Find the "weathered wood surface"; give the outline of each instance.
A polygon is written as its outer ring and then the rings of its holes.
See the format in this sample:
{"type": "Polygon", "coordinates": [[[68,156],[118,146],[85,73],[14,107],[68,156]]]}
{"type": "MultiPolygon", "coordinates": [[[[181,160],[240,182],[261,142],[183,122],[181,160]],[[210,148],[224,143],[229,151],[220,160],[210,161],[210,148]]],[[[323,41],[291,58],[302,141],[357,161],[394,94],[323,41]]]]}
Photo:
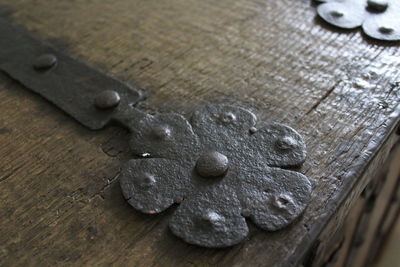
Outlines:
{"type": "MultiPolygon", "coordinates": [[[[90,132],[41,98],[28,92],[5,76],[0,76],[0,241],[0,265],[102,265],[171,266],[186,265],[287,266],[295,260],[312,240],[340,203],[340,199],[355,186],[360,193],[365,183],[357,183],[362,172],[393,128],[400,98],[399,44],[384,44],[366,39],[359,31],[338,32],[315,19],[315,9],[309,1],[225,0],[216,1],[178,0],[163,1],[151,0],[92,1],[88,0],[56,1],[0,0],[0,12],[14,23],[19,24],[57,45],[71,55],[127,82],[135,83],[150,93],[150,98],[138,106],[150,112],[173,111],[188,115],[195,106],[205,101],[233,103],[250,107],[263,119],[279,121],[292,125],[304,136],[310,154],[301,171],[314,181],[313,200],[302,218],[286,230],[268,234],[253,227],[247,241],[230,249],[212,250],[187,245],[169,233],[166,222],[172,208],[163,215],[147,216],[136,212],[125,203],[120,192],[117,177],[120,162],[128,157],[126,134],[122,129],[109,128],[100,132],[90,132]]],[[[357,197],[353,195],[346,207],[350,206],[357,197]]]]}
{"type": "Polygon", "coordinates": [[[390,168],[387,169],[386,177],[381,177],[387,180],[381,186],[379,194],[374,201],[374,207],[370,211],[370,216],[371,218],[365,228],[364,226],[362,245],[360,244],[353,258],[349,261],[348,266],[366,266],[366,260],[369,259],[369,255],[373,250],[373,246],[381,240],[378,239],[377,233],[380,230],[379,225],[381,223],[386,211],[390,206],[392,201],[393,201],[392,197],[397,190],[397,186],[399,179],[400,169],[399,171],[400,150],[397,150],[393,157],[391,161],[395,160],[398,161],[394,164],[391,164],[390,168]]]}
{"type": "MultiPolygon", "coordinates": [[[[383,222],[394,223],[394,219],[384,213],[394,205],[393,196],[399,188],[400,178],[400,167],[398,163],[400,152],[398,140],[398,136],[393,135],[383,144],[379,151],[370,162],[364,173],[357,181],[361,184],[368,182],[368,186],[358,186],[352,189],[343,202],[339,203],[339,207],[331,217],[327,225],[322,225],[323,230],[311,249],[309,254],[306,259],[306,266],[332,266],[339,267],[346,266],[350,267],[357,266],[370,266],[376,255],[376,251],[382,243],[379,234],[385,228],[379,224],[383,222]],[[386,156],[389,152],[389,158],[386,156]]],[[[389,233],[386,229],[385,234],[389,233]]]]}

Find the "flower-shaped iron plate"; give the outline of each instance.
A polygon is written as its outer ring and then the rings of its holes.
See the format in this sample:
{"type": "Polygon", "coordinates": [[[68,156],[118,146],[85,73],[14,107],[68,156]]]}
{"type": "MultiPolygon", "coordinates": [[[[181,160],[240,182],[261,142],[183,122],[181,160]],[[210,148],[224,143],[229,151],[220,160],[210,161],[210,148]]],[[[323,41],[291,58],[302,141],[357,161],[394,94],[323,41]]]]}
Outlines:
{"type": "Polygon", "coordinates": [[[400,40],[400,0],[316,0],[323,3],[319,5],[317,9],[319,16],[329,23],[340,28],[351,29],[356,28],[361,26],[366,34],[371,37],[376,39],[390,41],[395,41],[400,40]]]}
{"type": "Polygon", "coordinates": [[[133,207],[145,213],[159,213],[176,203],[181,203],[169,223],[173,233],[190,243],[208,247],[223,247],[233,245],[244,239],[248,233],[246,217],[265,230],[273,231],[283,228],[295,220],[303,211],[310,200],[311,186],[309,180],[302,174],[281,168],[301,165],[305,159],[305,145],[298,133],[289,127],[276,123],[268,123],[256,128],[256,116],[245,109],[229,106],[202,106],[194,112],[190,122],[178,114],[149,115],[132,106],[143,98],[139,90],[104,75],[84,64],[71,58],[45,43],[14,27],[0,17],[0,32],[4,38],[0,40],[0,69],[22,84],[55,104],[90,129],[100,129],[111,123],[117,123],[130,130],[132,136],[130,144],[133,152],[141,158],[130,160],[122,169],[120,182],[124,196],[133,207]]]}
{"type": "Polygon", "coordinates": [[[131,160],[123,167],[120,178],[123,195],[134,208],[142,212],[152,214],[162,212],[175,203],[180,204],[170,220],[169,225],[173,233],[189,243],[206,247],[224,247],[234,245],[245,239],[248,234],[247,217],[263,230],[274,231],[283,228],[293,222],[304,210],[310,200],[311,185],[307,177],[297,172],[281,168],[302,165],[306,156],[305,145],[298,133],[290,127],[276,123],[268,123],[256,129],[256,116],[246,109],[225,105],[206,105],[197,109],[193,114],[189,123],[184,117],[176,114],[156,115],[146,115],[130,124],[132,135],[130,145],[133,152],[138,156],[147,156],[131,160]]]}

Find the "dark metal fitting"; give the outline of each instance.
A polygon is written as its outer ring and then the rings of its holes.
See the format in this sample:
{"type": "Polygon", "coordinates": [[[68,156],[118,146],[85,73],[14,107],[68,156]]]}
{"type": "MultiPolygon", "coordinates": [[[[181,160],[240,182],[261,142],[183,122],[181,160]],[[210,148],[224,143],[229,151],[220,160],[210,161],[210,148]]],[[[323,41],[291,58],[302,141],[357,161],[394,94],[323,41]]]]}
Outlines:
{"type": "Polygon", "coordinates": [[[57,58],[55,55],[51,54],[45,54],[36,58],[33,64],[33,67],[37,70],[45,70],[49,69],[53,67],[57,64],[57,58]]]}
{"type": "Polygon", "coordinates": [[[97,95],[95,99],[95,104],[97,108],[102,109],[108,109],[113,108],[119,105],[121,99],[119,94],[118,93],[118,92],[111,90],[105,90],[97,95]]]}

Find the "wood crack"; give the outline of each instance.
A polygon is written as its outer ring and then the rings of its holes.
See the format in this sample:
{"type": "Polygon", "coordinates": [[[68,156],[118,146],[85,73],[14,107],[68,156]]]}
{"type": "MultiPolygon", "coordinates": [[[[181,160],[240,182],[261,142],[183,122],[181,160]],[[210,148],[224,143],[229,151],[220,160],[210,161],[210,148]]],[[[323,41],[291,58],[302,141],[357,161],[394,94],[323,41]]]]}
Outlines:
{"type": "Polygon", "coordinates": [[[312,111],[316,110],[321,103],[330,96],[332,92],[333,92],[342,81],[343,80],[338,80],[318,101],[305,113],[305,115],[309,115],[312,111]]]}

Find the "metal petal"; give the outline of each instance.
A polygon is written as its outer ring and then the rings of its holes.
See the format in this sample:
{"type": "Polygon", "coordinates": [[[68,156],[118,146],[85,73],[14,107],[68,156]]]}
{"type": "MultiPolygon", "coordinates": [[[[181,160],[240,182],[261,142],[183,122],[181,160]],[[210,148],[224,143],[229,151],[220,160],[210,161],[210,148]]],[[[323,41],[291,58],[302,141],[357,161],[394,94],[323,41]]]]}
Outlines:
{"type": "Polygon", "coordinates": [[[174,159],[186,164],[192,160],[193,155],[195,155],[199,148],[199,142],[197,137],[194,133],[191,126],[183,116],[176,114],[164,114],[155,116],[149,115],[144,115],[141,119],[136,121],[135,124],[130,126],[132,132],[131,136],[130,145],[131,149],[136,155],[145,157],[174,159]]]}
{"type": "Polygon", "coordinates": [[[264,168],[260,166],[251,173],[243,180],[246,182],[241,185],[241,189],[239,197],[243,204],[243,214],[248,217],[258,226],[263,229],[270,231],[276,231],[290,224],[304,211],[310,200],[312,187],[310,182],[307,177],[297,172],[275,168],[264,168]]]}
{"type": "Polygon", "coordinates": [[[138,160],[129,160],[123,167],[120,176],[120,185],[124,196],[130,205],[141,212],[151,214],[158,213],[170,207],[174,202],[179,203],[190,189],[191,191],[190,175],[189,171],[183,168],[175,161],[164,159],[142,159],[138,160]]]}
{"type": "Polygon", "coordinates": [[[400,40],[400,1],[391,1],[386,11],[382,13],[374,14],[369,15],[365,21],[363,25],[363,29],[366,34],[371,37],[377,39],[381,40],[394,41],[400,40]]]}
{"type": "Polygon", "coordinates": [[[249,135],[249,129],[255,125],[256,121],[256,116],[251,112],[243,108],[226,105],[204,105],[195,110],[191,118],[191,123],[194,131],[200,138],[204,150],[208,150],[210,149],[217,150],[221,152],[226,151],[235,151],[240,147],[243,140],[245,138],[249,135]]]}
{"type": "Polygon", "coordinates": [[[201,246],[214,248],[232,246],[242,241],[248,234],[248,228],[244,217],[241,216],[241,209],[240,204],[234,191],[229,186],[223,185],[218,185],[205,191],[199,192],[181,204],[171,219],[169,223],[170,228],[173,233],[187,242],[193,244],[201,246]]]}
{"type": "MultiPolygon", "coordinates": [[[[253,158],[258,158],[266,164],[270,166],[277,166],[281,167],[298,166],[304,162],[306,158],[306,146],[299,133],[298,133],[292,128],[282,124],[276,123],[270,123],[260,129],[252,135],[247,143],[250,147],[251,152],[255,155],[253,158]]],[[[253,159],[249,159],[248,165],[252,165],[253,159]]]]}
{"type": "Polygon", "coordinates": [[[348,29],[352,29],[361,26],[367,14],[366,8],[366,0],[347,0],[343,1],[330,1],[327,3],[322,4],[318,6],[317,11],[320,17],[322,17],[326,21],[338,27],[348,29]]]}

